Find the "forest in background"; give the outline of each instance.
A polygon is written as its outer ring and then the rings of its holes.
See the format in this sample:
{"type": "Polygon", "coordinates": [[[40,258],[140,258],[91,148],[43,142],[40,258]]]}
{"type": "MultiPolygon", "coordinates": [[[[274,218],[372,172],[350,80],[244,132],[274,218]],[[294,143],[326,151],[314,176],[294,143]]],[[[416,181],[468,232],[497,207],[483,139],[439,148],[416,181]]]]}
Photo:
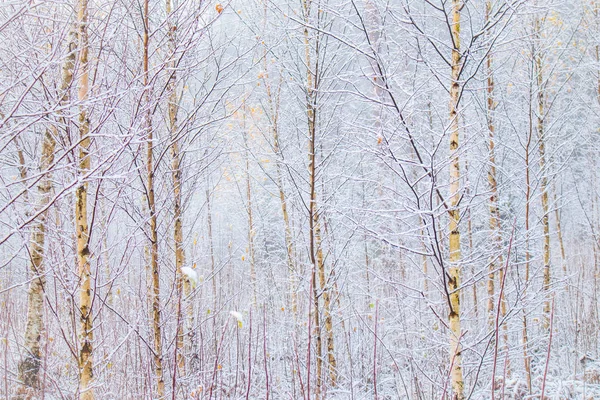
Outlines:
{"type": "Polygon", "coordinates": [[[0,397],[8,399],[571,399],[600,399],[600,270],[600,0],[262,0],[5,0],[0,9],[0,397]]]}

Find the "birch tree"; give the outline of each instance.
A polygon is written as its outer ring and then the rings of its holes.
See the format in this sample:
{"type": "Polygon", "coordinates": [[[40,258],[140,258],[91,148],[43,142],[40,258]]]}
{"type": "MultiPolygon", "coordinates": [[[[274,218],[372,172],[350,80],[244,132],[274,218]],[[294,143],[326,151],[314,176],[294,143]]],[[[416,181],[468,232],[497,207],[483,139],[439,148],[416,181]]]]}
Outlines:
{"type": "Polygon", "coordinates": [[[452,41],[450,103],[450,188],[449,199],[450,203],[449,218],[449,258],[448,289],[450,300],[450,311],[448,315],[450,330],[451,381],[455,399],[460,400],[464,399],[464,385],[462,369],[462,351],[460,342],[462,338],[460,304],[460,273],[461,249],[459,225],[460,221],[460,210],[459,206],[461,177],[460,173],[459,152],[459,103],[461,87],[460,79],[462,64],[460,43],[461,9],[462,5],[460,0],[453,0],[451,11],[451,29],[452,41]]]}
{"type": "MultiPolygon", "coordinates": [[[[44,320],[44,306],[46,275],[44,263],[46,224],[52,194],[53,184],[51,175],[55,160],[55,152],[58,138],[60,134],[60,123],[65,121],[58,110],[56,117],[58,121],[48,121],[42,141],[41,155],[38,168],[41,177],[37,186],[37,204],[33,214],[38,217],[32,231],[29,247],[30,269],[32,279],[28,286],[27,305],[27,325],[24,338],[24,354],[19,364],[19,381],[23,384],[18,393],[29,397],[32,391],[40,390],[39,381],[42,356],[40,344],[45,327],[44,320]]],[[[69,32],[67,49],[68,53],[63,63],[61,80],[58,93],[60,105],[64,107],[70,102],[70,93],[77,57],[77,47],[79,39],[77,27],[73,26],[69,32]]]]}
{"type": "Polygon", "coordinates": [[[591,0],[381,2],[374,0],[280,0],[215,2],[172,1],[115,2],[10,0],[0,8],[0,346],[0,398],[269,398],[517,399],[528,398],[600,398],[598,279],[600,254],[600,194],[598,190],[598,3],[591,0]]]}
{"type": "Polygon", "coordinates": [[[80,72],[78,87],[78,99],[81,103],[79,117],[79,128],[80,140],[78,160],[79,164],[78,174],[81,182],[76,191],[75,215],[77,238],[78,275],[80,280],[80,318],[81,324],[79,338],[80,399],[89,400],[94,398],[92,383],[93,375],[93,322],[92,305],[94,296],[92,292],[89,242],[88,203],[88,184],[86,175],[89,171],[91,162],[89,151],[91,143],[89,113],[85,103],[88,99],[89,86],[88,25],[88,0],[80,0],[77,5],[77,21],[79,33],[79,57],[78,61],[80,72]]]}
{"type": "Polygon", "coordinates": [[[151,319],[154,345],[153,350],[153,369],[156,375],[157,382],[156,387],[156,395],[160,398],[165,397],[165,384],[163,376],[163,358],[162,335],[160,289],[159,250],[158,237],[158,223],[155,197],[154,176],[155,172],[154,161],[154,134],[152,122],[151,91],[149,76],[149,41],[150,35],[149,0],[145,0],[143,4],[143,56],[142,63],[143,67],[144,101],[145,110],[143,118],[143,126],[146,137],[146,165],[145,200],[147,204],[149,216],[148,237],[149,241],[148,262],[152,285],[149,289],[149,296],[151,303],[151,319]]]}

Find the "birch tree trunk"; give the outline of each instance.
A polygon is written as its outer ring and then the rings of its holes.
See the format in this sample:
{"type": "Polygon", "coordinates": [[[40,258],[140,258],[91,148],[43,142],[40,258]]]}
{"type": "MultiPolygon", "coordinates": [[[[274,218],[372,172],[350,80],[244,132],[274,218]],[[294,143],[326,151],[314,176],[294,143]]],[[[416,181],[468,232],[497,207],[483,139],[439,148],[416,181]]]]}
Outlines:
{"type": "MultiPolygon", "coordinates": [[[[317,274],[318,268],[317,253],[317,246],[315,242],[316,187],[316,163],[315,156],[316,126],[315,83],[316,78],[311,65],[311,53],[309,33],[306,26],[304,32],[305,58],[307,73],[307,94],[306,92],[309,142],[308,154],[309,158],[309,180],[310,190],[309,217],[309,228],[310,232],[309,243],[310,259],[312,264],[311,281],[312,293],[314,305],[314,326],[316,354],[316,383],[314,396],[316,400],[320,400],[323,383],[322,378],[322,341],[319,311],[319,302],[317,288],[317,274]]],[[[304,0],[303,5],[305,21],[308,24],[310,13],[310,0],[304,0]]],[[[310,331],[308,335],[313,335],[310,331]]]]}
{"type": "MultiPolygon", "coordinates": [[[[531,143],[533,136],[533,114],[532,95],[530,92],[529,107],[529,129],[525,149],[525,182],[526,186],[525,201],[525,272],[523,293],[522,297],[526,300],[527,288],[529,284],[530,272],[530,262],[531,258],[530,247],[530,210],[531,190],[530,167],[530,153],[531,143]]],[[[526,309],[523,306],[523,325],[522,329],[523,343],[523,353],[524,367],[526,372],[528,389],[529,393],[532,393],[531,364],[531,360],[528,347],[529,338],[528,333],[528,321],[526,309]]]]}
{"type": "Polygon", "coordinates": [[[176,289],[180,299],[178,303],[178,317],[176,339],[177,365],[182,376],[186,376],[186,363],[184,351],[185,347],[184,342],[185,335],[183,327],[182,312],[185,302],[181,297],[187,299],[190,293],[190,284],[188,280],[184,279],[181,269],[184,265],[185,257],[183,246],[182,207],[182,175],[180,146],[178,134],[177,116],[179,107],[177,89],[177,66],[175,55],[177,44],[176,30],[177,26],[173,19],[172,11],[172,0],[166,0],[165,7],[167,17],[169,49],[169,60],[167,61],[168,75],[167,89],[168,97],[168,125],[171,141],[172,169],[174,212],[174,236],[176,279],[176,289]]]}
{"type": "Polygon", "coordinates": [[[150,220],[149,233],[150,242],[149,255],[149,262],[152,279],[152,287],[150,293],[152,308],[152,316],[151,314],[154,341],[154,369],[156,374],[157,384],[157,395],[159,399],[164,398],[165,392],[165,387],[163,375],[162,358],[162,335],[161,316],[160,293],[160,279],[158,259],[158,244],[157,221],[154,187],[153,144],[152,109],[150,102],[149,75],[149,0],[144,0],[143,21],[144,26],[143,37],[143,79],[145,94],[144,95],[146,106],[144,126],[147,136],[146,171],[147,172],[146,193],[150,220]]]}
{"type": "MultiPolygon", "coordinates": [[[[212,302],[213,312],[216,312],[219,302],[219,298],[217,288],[218,273],[217,273],[214,254],[214,244],[213,237],[211,199],[212,195],[208,183],[208,176],[207,178],[206,200],[207,208],[207,224],[208,242],[211,265],[212,298],[212,302]]],[[[191,329],[193,325],[193,311],[190,306],[191,315],[189,314],[188,322],[191,329]]],[[[216,354],[218,347],[218,339],[217,335],[214,335],[214,350],[216,354]]],[[[216,319],[213,319],[213,327],[216,333],[216,319]]],[[[194,334],[190,330],[190,340],[193,340],[194,334]]],[[[228,246],[230,250],[232,246],[228,246]]]]}
{"type": "MultiPolygon", "coordinates": [[[[494,285],[496,269],[500,268],[498,281],[501,285],[504,279],[503,256],[501,249],[502,239],[500,217],[496,166],[495,149],[496,144],[495,139],[495,135],[494,114],[496,106],[494,95],[493,56],[491,50],[486,57],[487,79],[487,108],[488,140],[489,160],[488,181],[490,193],[489,204],[489,223],[492,239],[492,251],[489,261],[488,300],[488,319],[490,326],[493,326],[496,318],[494,285]]],[[[502,292],[500,303],[500,311],[502,318],[507,314],[507,306],[504,292],[502,292]]],[[[503,338],[504,346],[508,347],[508,324],[502,324],[503,330],[503,338]]],[[[486,23],[489,23],[492,10],[492,4],[489,0],[486,4],[486,23]]]]}
{"type": "Polygon", "coordinates": [[[460,198],[460,178],[461,180],[459,157],[459,129],[458,108],[460,96],[460,76],[462,64],[460,49],[460,27],[462,2],[458,0],[452,0],[451,15],[452,19],[451,32],[453,44],[451,62],[450,113],[450,190],[449,253],[450,263],[448,277],[448,289],[450,300],[449,325],[450,329],[450,346],[451,368],[450,375],[453,392],[453,399],[464,400],[464,385],[462,369],[462,359],[460,342],[461,338],[460,291],[460,269],[461,253],[459,224],[460,220],[459,202],[460,198]]]}
{"type": "MultiPolygon", "coordinates": [[[[493,93],[494,91],[494,79],[492,73],[492,55],[490,51],[486,58],[487,88],[486,87],[487,103],[488,146],[489,156],[488,183],[490,192],[489,207],[489,224],[492,237],[493,249],[489,261],[488,292],[488,323],[493,327],[495,316],[495,301],[494,297],[495,291],[495,272],[497,265],[501,265],[501,260],[496,265],[496,255],[495,253],[498,249],[499,221],[498,199],[496,174],[495,155],[495,128],[493,118],[493,112],[495,108],[493,93]]],[[[491,1],[486,2],[486,22],[488,22],[491,9],[491,1]]]]}
{"type": "Polygon", "coordinates": [[[317,272],[319,269],[319,265],[317,257],[317,246],[315,236],[316,193],[315,188],[315,157],[314,153],[315,149],[314,123],[315,111],[312,104],[312,100],[309,100],[308,114],[309,122],[309,155],[310,187],[309,221],[310,231],[310,255],[312,267],[312,272],[311,276],[313,293],[312,293],[314,305],[314,321],[315,325],[314,329],[316,344],[316,376],[315,399],[320,399],[322,387],[322,340],[319,313],[320,309],[317,288],[317,272]]]}
{"type": "MultiPolygon", "coordinates": [[[[567,268],[566,255],[561,224],[560,211],[558,205],[556,182],[555,180],[553,183],[553,198],[554,204],[555,218],[557,238],[559,242],[560,251],[561,255],[561,260],[563,272],[565,279],[567,278],[567,268]]],[[[569,285],[567,281],[566,283],[567,289],[569,289],[569,285]]]]}
{"type": "MultiPolygon", "coordinates": [[[[546,299],[544,305],[544,317],[543,326],[545,330],[549,329],[550,323],[551,301],[549,296],[550,282],[551,278],[550,273],[550,238],[549,215],[549,201],[545,143],[545,114],[546,110],[545,103],[545,86],[543,73],[544,65],[543,55],[537,45],[534,57],[534,69],[537,87],[537,127],[538,139],[539,161],[541,180],[540,188],[541,192],[543,237],[543,261],[544,265],[543,280],[543,288],[546,295],[546,299]]],[[[537,17],[534,23],[535,34],[535,38],[538,42],[542,38],[541,29],[541,21],[537,17]]]]}
{"type": "Polygon", "coordinates": [[[316,209],[316,201],[315,203],[314,226],[315,240],[317,256],[317,261],[321,294],[323,298],[324,322],[326,334],[326,339],[329,375],[331,386],[335,388],[337,379],[337,364],[334,351],[334,344],[333,327],[331,309],[331,299],[332,287],[328,284],[325,270],[325,266],[321,233],[320,215],[316,209]]]}
{"type": "Polygon", "coordinates": [[[290,308],[295,318],[297,318],[297,309],[296,276],[295,251],[289,217],[287,200],[283,185],[282,160],[283,157],[280,148],[278,123],[279,119],[279,98],[281,86],[281,78],[278,87],[277,94],[274,94],[268,77],[267,66],[267,48],[264,44],[263,60],[264,72],[264,79],[270,116],[273,141],[273,151],[275,156],[276,176],[276,183],[278,188],[281,207],[284,223],[285,239],[287,258],[289,280],[290,308]]]}
{"type": "Polygon", "coordinates": [[[80,137],[78,174],[80,183],[76,190],[75,218],[76,224],[77,254],[79,285],[80,330],[79,335],[79,398],[83,400],[94,400],[94,393],[91,386],[93,375],[93,320],[92,309],[93,295],[91,287],[91,274],[89,242],[89,230],[87,218],[88,206],[87,194],[88,190],[88,183],[85,176],[89,171],[91,162],[89,152],[91,140],[89,134],[90,124],[86,102],[88,98],[89,76],[88,49],[88,0],[79,0],[77,18],[80,44],[79,53],[79,65],[80,71],[78,93],[78,99],[80,103],[79,126],[80,137]]]}
{"type": "MultiPolygon", "coordinates": [[[[322,334],[319,315],[320,309],[319,296],[323,295],[324,323],[328,356],[329,376],[331,385],[336,386],[337,377],[331,309],[330,288],[328,288],[322,246],[320,220],[316,199],[316,140],[317,98],[320,41],[318,36],[314,43],[316,58],[313,66],[311,54],[312,53],[310,36],[307,27],[304,28],[305,59],[307,71],[307,107],[309,146],[309,175],[310,193],[309,216],[310,238],[310,255],[313,268],[312,278],[316,342],[316,379],[315,398],[319,399],[323,391],[322,334]],[[317,276],[318,274],[321,294],[317,293],[317,276]]],[[[309,23],[311,10],[311,0],[304,0],[303,4],[305,23],[309,23]]]]}
{"type": "MultiPolygon", "coordinates": [[[[38,168],[42,176],[37,186],[38,202],[32,214],[38,216],[33,225],[29,247],[30,260],[29,265],[32,278],[28,287],[27,302],[27,323],[24,337],[23,354],[18,366],[18,379],[21,385],[18,390],[18,399],[22,396],[31,396],[40,389],[39,374],[41,366],[41,354],[40,343],[45,327],[43,318],[45,283],[45,269],[44,260],[46,225],[48,210],[53,183],[51,175],[51,171],[55,158],[55,150],[59,131],[55,123],[51,123],[45,131],[42,143],[41,155],[38,168]]],[[[72,27],[68,36],[68,53],[62,68],[62,74],[59,92],[61,106],[65,106],[70,98],[70,90],[73,80],[74,69],[77,55],[78,32],[76,27],[72,27]]],[[[59,113],[58,117],[62,118],[59,113]]]]}
{"type": "Polygon", "coordinates": [[[244,125],[243,134],[245,149],[246,186],[247,213],[248,217],[248,254],[250,266],[250,274],[253,292],[252,299],[252,304],[257,305],[257,281],[255,259],[254,236],[255,236],[253,218],[252,193],[249,158],[250,156],[248,139],[249,133],[246,126],[246,114],[247,112],[245,102],[244,103],[244,125]]]}
{"type": "Polygon", "coordinates": [[[291,310],[295,318],[297,315],[297,287],[295,256],[295,251],[289,218],[287,200],[283,186],[281,166],[281,154],[279,144],[279,140],[278,129],[276,125],[277,117],[277,113],[275,113],[273,132],[274,142],[274,151],[277,159],[276,162],[277,183],[281,207],[284,221],[285,239],[288,268],[291,304],[291,310]]]}

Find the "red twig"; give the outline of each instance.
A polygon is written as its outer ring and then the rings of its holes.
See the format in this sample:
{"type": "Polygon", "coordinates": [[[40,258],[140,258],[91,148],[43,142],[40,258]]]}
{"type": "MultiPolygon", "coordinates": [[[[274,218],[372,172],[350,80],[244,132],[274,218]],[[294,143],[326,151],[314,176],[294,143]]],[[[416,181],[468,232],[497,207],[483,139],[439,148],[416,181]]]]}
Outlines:
{"type": "Polygon", "coordinates": [[[494,355],[492,377],[492,381],[491,396],[492,400],[495,400],[495,379],[497,364],[498,349],[499,333],[499,326],[500,312],[501,306],[505,285],[506,278],[508,274],[508,268],[510,259],[510,255],[512,247],[516,222],[516,218],[515,218],[507,252],[506,262],[504,266],[504,272],[499,294],[495,319],[495,334],[494,355]]]}
{"type": "Polygon", "coordinates": [[[508,351],[507,354],[505,356],[504,368],[503,375],[503,381],[501,394],[501,398],[504,399],[505,399],[506,378],[506,374],[508,365],[508,351]]]}
{"type": "Polygon", "coordinates": [[[226,320],[226,322],[222,332],[221,338],[219,342],[216,350],[215,361],[213,371],[210,388],[209,396],[209,400],[212,399],[212,396],[215,384],[215,380],[218,369],[219,364],[218,364],[220,352],[223,346],[223,342],[225,333],[227,329],[230,320],[226,320]]]}
{"type": "MultiPolygon", "coordinates": [[[[312,325],[312,318],[311,314],[312,308],[312,301],[313,291],[315,283],[315,265],[313,262],[313,270],[311,276],[309,291],[308,321],[308,334],[307,357],[307,369],[306,392],[306,400],[310,400],[310,385],[311,363],[311,353],[312,331],[311,333],[312,325]]],[[[315,312],[319,312],[316,309],[315,312]]]]}
{"type": "Polygon", "coordinates": [[[552,299],[552,304],[550,320],[550,324],[549,341],[547,351],[547,356],[543,378],[541,392],[540,400],[544,400],[545,387],[550,358],[551,352],[551,347],[553,335],[553,327],[554,307],[555,305],[554,300],[554,296],[552,299]]]}
{"type": "Polygon", "coordinates": [[[378,317],[378,300],[376,300],[375,305],[375,314],[374,337],[374,344],[373,367],[373,373],[374,395],[374,400],[378,400],[377,383],[377,343],[378,339],[377,335],[378,317]]]}
{"type": "Polygon", "coordinates": [[[294,347],[295,363],[295,367],[293,363],[292,364],[292,371],[296,371],[299,380],[300,390],[302,392],[302,396],[304,399],[306,394],[305,391],[305,387],[303,382],[302,377],[298,352],[298,347],[296,337],[294,332],[294,347]]]}
{"type": "Polygon", "coordinates": [[[175,336],[174,357],[173,363],[174,363],[172,382],[172,400],[176,400],[177,377],[178,361],[178,350],[179,335],[183,335],[183,330],[181,325],[182,303],[182,291],[180,286],[181,282],[177,282],[182,278],[177,276],[176,272],[175,280],[177,287],[178,296],[177,313],[176,332],[175,336]]]}
{"type": "Polygon", "coordinates": [[[251,355],[252,333],[252,308],[250,308],[249,315],[249,332],[248,353],[248,379],[246,395],[246,400],[248,400],[250,395],[251,383],[251,379],[252,375],[251,371],[252,364],[251,355]]]}
{"type": "Polygon", "coordinates": [[[267,345],[267,335],[266,312],[266,307],[263,307],[263,343],[264,361],[265,361],[264,365],[266,380],[266,395],[265,400],[269,400],[270,383],[269,380],[268,360],[267,345]]]}

